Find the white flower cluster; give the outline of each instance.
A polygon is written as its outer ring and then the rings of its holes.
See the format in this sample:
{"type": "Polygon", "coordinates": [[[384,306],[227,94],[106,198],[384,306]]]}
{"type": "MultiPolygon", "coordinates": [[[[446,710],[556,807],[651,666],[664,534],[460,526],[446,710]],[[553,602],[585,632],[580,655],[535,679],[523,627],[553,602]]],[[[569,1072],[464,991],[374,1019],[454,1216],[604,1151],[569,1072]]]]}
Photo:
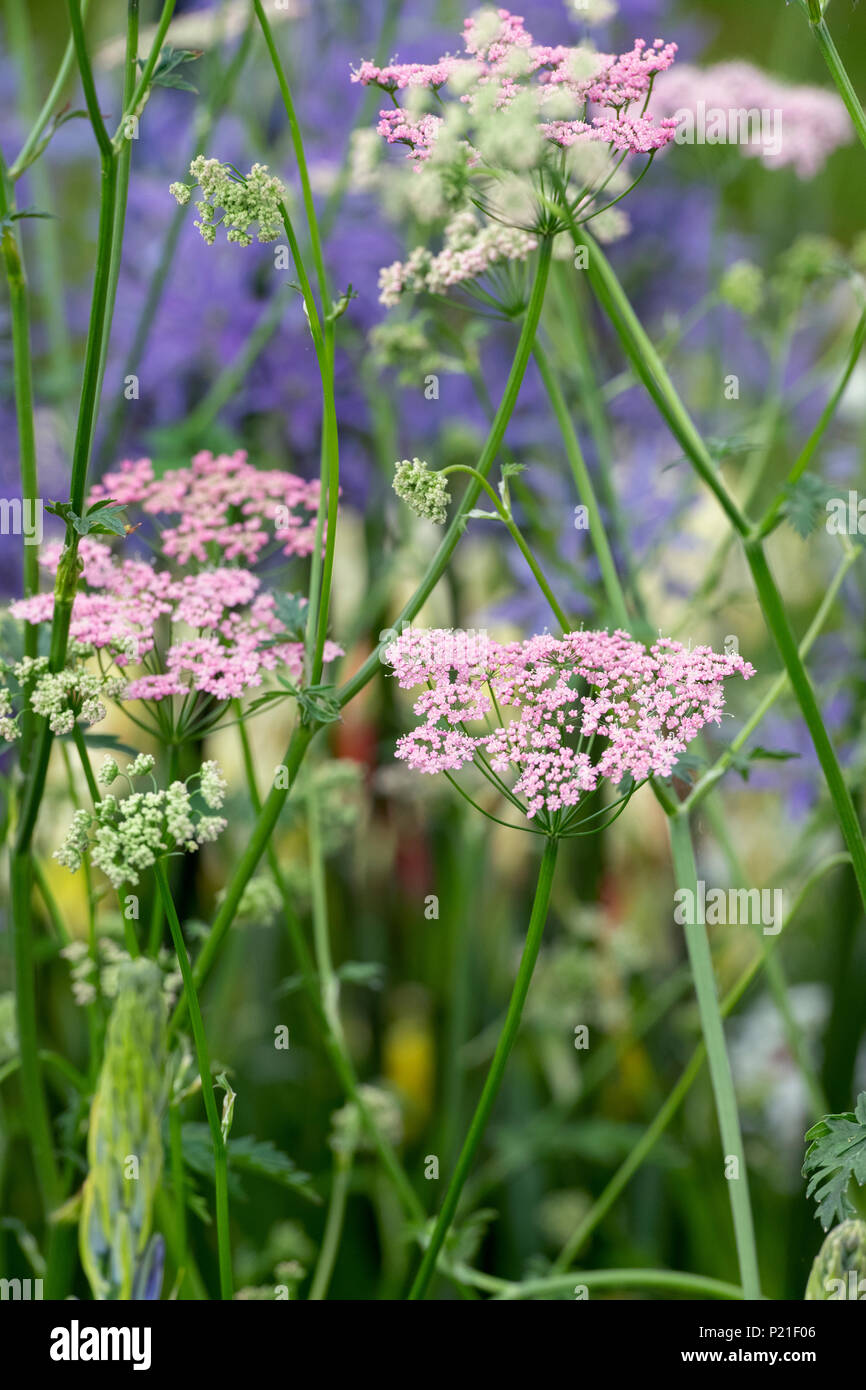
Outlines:
{"type": "Polygon", "coordinates": [[[0,691],[0,737],[9,742],[13,741],[20,736],[20,731],[13,711],[11,695],[8,689],[4,687],[0,691]]]}
{"type": "MultiPolygon", "coordinates": [[[[97,940],[93,953],[84,941],[75,939],[61,950],[60,955],[69,962],[73,996],[77,1005],[83,1007],[95,1002],[98,996],[111,1000],[117,996],[120,972],[133,959],[112,937],[102,937],[97,940]]],[[[163,948],[158,953],[157,962],[163,972],[163,993],[167,1006],[171,1007],[182,985],[182,979],[173,952],[163,948]]]]}
{"type": "MultiPolygon", "coordinates": [[[[247,176],[242,176],[216,159],[199,156],[190,164],[190,174],[201,191],[203,197],[195,203],[200,216],[195,225],[208,245],[214,244],[217,226],[224,225],[229,242],[249,246],[253,240],[249,229],[257,222],[259,242],[271,242],[277,238],[282,222],[280,204],[286,199],[286,189],[279,177],[268,174],[268,166],[255,163],[247,176]]],[[[184,183],[173,183],[169,190],[181,206],[189,202],[191,189],[184,183]]]]}
{"type": "MultiPolygon", "coordinates": [[[[29,703],[35,714],[47,717],[52,734],[61,735],[71,732],[76,722],[91,725],[106,717],[105,697],[116,698],[126,686],[122,677],[109,677],[87,670],[80,662],[54,674],[49,671],[47,657],[27,657],[3,669],[12,673],[22,690],[32,682],[29,703]]],[[[9,741],[18,737],[17,716],[12,716],[12,698],[7,688],[0,692],[0,736],[9,741]]]]}
{"type": "Polygon", "coordinates": [[[447,508],[450,501],[450,494],[446,478],[440,473],[430,471],[425,461],[415,458],[396,463],[393,490],[417,515],[442,525],[447,521],[447,508]]]}
{"type": "MultiPolygon", "coordinates": [[[[53,856],[75,873],[89,850],[91,863],[102,871],[116,889],[125,884],[137,885],[140,874],[165,855],[178,852],[194,852],[201,844],[214,841],[225,828],[227,822],[221,817],[201,814],[193,804],[191,790],[186,782],[175,781],[166,789],[144,793],[134,792],[121,801],[109,794],[96,804],[93,813],[81,810],[76,812],[62,846],[53,856]]],[[[226,784],[216,764],[208,761],[188,782],[198,781],[202,799],[210,809],[217,809],[222,805],[226,784]]],[[[129,778],[146,775],[151,772],[155,761],[150,755],[139,755],[122,774],[129,778]]],[[[100,771],[100,780],[113,782],[120,771],[113,759],[107,759],[100,771]]]]}

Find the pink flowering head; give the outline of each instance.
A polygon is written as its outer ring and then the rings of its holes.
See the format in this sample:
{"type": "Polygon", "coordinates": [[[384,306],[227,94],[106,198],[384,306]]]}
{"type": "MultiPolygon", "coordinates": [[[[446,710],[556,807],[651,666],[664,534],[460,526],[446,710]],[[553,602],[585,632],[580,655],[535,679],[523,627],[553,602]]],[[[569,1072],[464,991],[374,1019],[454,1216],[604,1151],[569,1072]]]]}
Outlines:
{"type": "MultiPolygon", "coordinates": [[[[301,680],[304,649],[296,621],[288,626],[274,595],[261,589],[261,579],[249,569],[226,563],[177,575],[148,561],[115,555],[106,543],[83,537],[78,550],[83,569],[70,623],[70,639],[97,656],[102,667],[113,663],[124,675],[121,699],[146,702],[152,723],[162,734],[179,738],[197,736],[218,722],[229,700],[239,699],[261,686],[269,673],[295,684],[301,680]]],[[[11,616],[31,623],[50,622],[53,614],[54,593],[48,592],[11,604],[11,616]]],[[[41,562],[54,573],[62,553],[58,545],[46,548],[41,562]]],[[[326,662],[342,654],[340,648],[329,642],[325,650],[326,662]]],[[[300,611],[305,600],[292,600],[300,611]]]]}
{"type": "Polygon", "coordinates": [[[353,82],[380,87],[392,103],[379,114],[378,131],[389,145],[402,145],[419,182],[410,198],[422,219],[445,224],[442,249],[387,266],[381,277],[382,303],[394,304],[405,291],[438,293],[452,284],[468,284],[508,262],[523,261],[535,247],[537,235],[565,234],[571,222],[600,217],[634,180],[622,167],[631,155],[650,158],[674,138],[675,119],[655,119],[646,111],[656,77],[673,64],[677,45],[639,40],[624,55],[602,54],[588,47],[536,45],[520,17],[504,9],[487,9],[464,22],[464,56],[445,56],[433,63],[376,65],[366,60],[353,74],[353,82]],[[463,217],[461,245],[455,245],[453,222],[463,217]]]}
{"type": "Polygon", "coordinates": [[[455,773],[471,763],[545,832],[565,835],[584,832],[582,824],[598,829],[603,810],[589,816],[585,800],[607,782],[625,798],[650,776],[669,777],[685,748],[709,722],[719,724],[724,704],[724,679],[737,673],[747,679],[755,672],[738,654],[720,654],[707,647],[689,648],[665,638],[648,648],[621,631],[578,631],[559,638],[543,634],[522,642],[466,641],[466,633],[407,629],[382,654],[403,689],[421,689],[413,707],[419,723],[398,742],[396,756],[421,773],[455,773]]]}
{"type": "Polygon", "coordinates": [[[792,167],[801,180],[815,178],[835,150],[853,141],[854,129],[841,98],[835,92],[810,86],[787,84],[747,62],[731,61],[704,68],[683,66],[661,77],[652,94],[651,108],[658,121],[675,121],[675,139],[678,144],[734,145],[743,157],[759,158],[768,169],[792,167]]]}
{"type": "Polygon", "coordinates": [[[236,563],[252,565],[276,542],[285,556],[310,556],[314,546],[319,493],[319,480],[309,482],[283,470],[259,470],[249,463],[245,451],[223,456],[204,451],[195,455],[188,467],[174,468],[156,477],[150,459],[125,460],[116,471],[109,472],[91,491],[89,504],[110,497],[123,506],[133,505],[158,520],[162,554],[181,565],[236,563]]]}

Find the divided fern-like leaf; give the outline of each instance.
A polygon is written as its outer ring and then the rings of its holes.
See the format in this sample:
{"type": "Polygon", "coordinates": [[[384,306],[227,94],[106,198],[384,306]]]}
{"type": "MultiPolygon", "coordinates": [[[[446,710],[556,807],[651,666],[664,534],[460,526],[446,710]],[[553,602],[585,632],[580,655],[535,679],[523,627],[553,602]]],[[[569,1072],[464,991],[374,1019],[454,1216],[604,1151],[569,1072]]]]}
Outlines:
{"type": "Polygon", "coordinates": [[[835,1223],[858,1214],[848,1195],[848,1189],[852,1178],[861,1186],[866,1185],[866,1092],[861,1092],[853,1112],[827,1115],[807,1132],[805,1138],[809,1145],[802,1170],[803,1176],[810,1177],[806,1197],[814,1197],[817,1203],[816,1215],[825,1230],[835,1223]]]}

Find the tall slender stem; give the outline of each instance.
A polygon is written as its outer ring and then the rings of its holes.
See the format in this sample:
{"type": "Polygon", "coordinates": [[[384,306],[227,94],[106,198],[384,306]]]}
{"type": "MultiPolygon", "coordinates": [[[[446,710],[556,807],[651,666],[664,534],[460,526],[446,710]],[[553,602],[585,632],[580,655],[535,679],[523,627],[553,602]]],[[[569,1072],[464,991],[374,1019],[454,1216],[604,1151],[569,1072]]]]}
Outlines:
{"type": "MultiPolygon", "coordinates": [[[[19,463],[22,497],[22,523],[35,521],[36,507],[40,506],[35,435],[32,355],[31,351],[29,291],[22,250],[12,224],[4,221],[15,211],[14,191],[3,161],[0,155],[0,215],[5,223],[0,241],[9,291],[13,357],[13,381],[19,449],[19,463]]],[[[38,550],[25,535],[23,562],[24,593],[29,596],[37,594],[39,586],[38,550]]],[[[24,637],[25,655],[36,656],[38,649],[38,628],[27,623],[24,637]]],[[[21,758],[22,766],[26,769],[32,735],[32,720],[28,714],[24,722],[24,734],[21,758]]]]}
{"type": "MultiPolygon", "coordinates": [[[[337,1077],[347,1098],[355,1105],[364,1126],[376,1149],[383,1167],[409,1219],[417,1221],[423,1218],[423,1209],[393,1147],[361,1093],[354,1066],[341,1029],[335,1030],[325,1010],[316,972],[316,966],[310,952],[273,844],[269,837],[266,850],[269,865],[282,898],[287,931],[304,987],[321,1030],[325,1047],[337,1077]]],[[[250,801],[255,815],[260,815],[262,804],[256,782],[249,737],[240,717],[238,727],[250,801]]]]}
{"type": "Polygon", "coordinates": [[[845,780],[834,748],[823,721],[813,687],[797,646],[780,594],[773,578],[761,542],[754,541],[746,544],[745,551],[765,619],[787,670],[791,685],[810,733],[836,812],[842,834],[850,854],[862,902],[866,908],[866,848],[853,800],[845,780]]]}
{"type": "Polygon", "coordinates": [[[579,498],[587,508],[590,533],[601,571],[605,592],[612,616],[617,626],[629,632],[631,624],[624,595],[592,482],[567,405],[551,363],[542,345],[537,340],[533,351],[543,383],[558,423],[579,498]]]}
{"type": "MultiPolygon", "coordinates": [[[[483,450],[476,467],[479,474],[487,476],[499,451],[516,404],[534,343],[546,289],[551,257],[551,240],[545,237],[539,249],[535,277],[507,383],[483,450]]],[[[414,593],[394,620],[395,629],[416,616],[442,576],[463,532],[466,514],[475,506],[481,491],[480,484],[474,481],[467,489],[439,547],[429,563],[414,593]]],[[[360,692],[380,667],[380,645],[339,691],[340,705],[345,705],[360,692]]]]}
{"type": "MultiPolygon", "coordinates": [[[[733,1080],[726,1045],[709,943],[705,926],[697,920],[693,910],[685,924],[685,934],[708,1059],[725,1161],[725,1179],[728,1183],[742,1287],[746,1299],[760,1299],[760,1284],[746,1163],[733,1080]],[[727,1170],[733,1160],[735,1170],[729,1174],[727,1170]]],[[[668,821],[677,888],[689,891],[693,905],[697,902],[697,873],[688,818],[675,813],[668,821]]]]}
{"type": "Polygon", "coordinates": [[[344,1222],[354,1158],[354,1143],[348,1140],[345,1147],[336,1148],[334,1156],[333,1176],[327,1217],[317,1262],[309,1294],[309,1301],[320,1301],[325,1298],[335,1264],[344,1222]]]}
{"type": "Polygon", "coordinates": [[[557,839],[548,838],[540,866],[526,940],[505,1020],[479,1101],[418,1272],[409,1295],[410,1301],[423,1299],[433,1274],[438,1256],[457,1209],[460,1196],[473,1162],[502,1083],[507,1062],[519,1029],[523,1008],[530,985],[546,922],[558,847],[557,839]]]}
{"type": "Polygon", "coordinates": [[[627,356],[701,478],[709,486],[740,537],[758,595],[764,620],[780,652],[819,758],[845,842],[851,855],[861,899],[866,908],[866,849],[853,803],[789,623],[785,609],[767,563],[763,545],[723,483],[704,442],[684,407],[664,366],[603,253],[581,228],[571,227],[575,242],[588,247],[587,273],[595,291],[608,314],[627,356]]]}
{"type": "Polygon", "coordinates": [[[839,93],[848,111],[858,137],[866,149],[866,114],[830,32],[825,22],[819,0],[808,0],[807,9],[811,30],[839,93]]]}
{"type": "Polygon", "coordinates": [[[163,862],[158,859],[154,866],[155,877],[169,924],[176,955],[181,972],[194,1040],[205,1108],[212,1139],[215,1170],[216,1218],[221,1299],[231,1301],[233,1289],[232,1279],[227,1178],[227,1155],[215,1098],[208,1047],[188,954],[175,908],[163,862]]]}
{"type": "Polygon", "coordinates": [[[478,480],[484,492],[490,499],[499,518],[505,526],[527,564],[540,589],[564,632],[571,631],[571,624],[554,594],[535,556],[520,530],[514,522],[510,507],[506,507],[486,479],[471,466],[460,464],[453,464],[441,470],[441,477],[457,472],[464,473],[478,480]]]}

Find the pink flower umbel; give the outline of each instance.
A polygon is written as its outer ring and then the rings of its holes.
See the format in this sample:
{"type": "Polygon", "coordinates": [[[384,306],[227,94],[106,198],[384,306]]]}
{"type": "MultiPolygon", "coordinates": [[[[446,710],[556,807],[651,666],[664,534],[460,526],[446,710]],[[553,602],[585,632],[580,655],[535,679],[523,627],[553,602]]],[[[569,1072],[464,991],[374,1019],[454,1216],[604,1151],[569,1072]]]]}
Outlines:
{"type": "Polygon", "coordinates": [[[630,179],[621,170],[628,156],[647,156],[640,178],[656,152],[672,140],[677,122],[670,117],[656,122],[646,111],[656,76],[674,63],[677,45],[639,39],[624,55],[602,54],[587,46],[536,45],[520,17],[504,9],[489,9],[464,23],[464,57],[446,55],[434,63],[376,65],[366,60],[353,74],[353,82],[378,86],[394,103],[379,113],[378,132],[389,145],[404,145],[419,185],[408,195],[422,222],[440,222],[445,245],[439,254],[417,247],[405,263],[395,262],[380,273],[381,302],[390,307],[406,292],[437,294],[523,260],[536,248],[536,236],[568,233],[568,226],[607,214],[596,229],[606,239],[628,228],[623,216],[608,210],[629,191],[630,179]]]}
{"type": "MultiPolygon", "coordinates": [[[[107,544],[83,538],[79,552],[84,564],[82,583],[74,603],[69,633],[74,642],[114,664],[126,674],[131,667],[141,672],[126,684],[121,699],[159,703],[173,696],[212,697],[206,703],[209,722],[221,712],[219,705],[261,685],[266,673],[283,671],[293,682],[301,679],[304,643],[288,637],[273,594],[261,589],[261,580],[247,569],[225,566],[176,577],[151,563],[114,556],[107,544]],[[167,645],[158,640],[163,627],[170,636],[167,645]]],[[[11,604],[12,617],[33,623],[50,621],[55,598],[51,592],[11,604]]],[[[60,557],[59,545],[47,549],[42,562],[53,572],[60,557]]],[[[341,649],[329,641],[325,654],[327,662],[341,654],[341,649]]]]}
{"type": "MultiPolygon", "coordinates": [[[[153,726],[172,740],[203,733],[220,718],[228,701],[242,698],[272,673],[290,696],[303,676],[305,600],[268,592],[252,566],[271,549],[287,557],[309,557],[315,545],[319,487],[285,471],[260,471],[247,463],[245,452],[223,457],[201,452],[186,466],[157,476],[149,459],[125,462],[90,492],[90,505],[110,498],[122,506],[136,505],[154,517],[171,519],[159,532],[162,561],[147,561],[114,553],[111,544],[84,536],[77,551],[83,567],[68,632],[80,658],[96,655],[103,677],[114,666],[110,694],[126,701],[144,701],[153,726]]],[[[49,591],[10,605],[12,617],[34,624],[52,620],[55,595],[49,591]]],[[[55,574],[62,551],[61,545],[46,546],[40,562],[55,574]]],[[[342,654],[340,647],[327,641],[323,656],[327,663],[342,654]]]]}
{"type": "Polygon", "coordinates": [[[283,470],[261,470],[248,463],[245,451],[216,456],[205,450],[194,456],[189,467],[172,469],[157,477],[148,458],[124,462],[92,489],[88,504],[111,497],[121,506],[134,504],[155,517],[178,516],[176,524],[160,526],[162,553],[182,564],[240,560],[252,565],[271,540],[279,541],[286,556],[309,556],[313,549],[320,486],[318,480],[309,482],[283,470]]]}
{"type": "Polygon", "coordinates": [[[567,834],[582,823],[581,803],[604,782],[627,793],[653,775],[669,777],[681,753],[707,723],[720,723],[724,702],[724,679],[737,673],[748,679],[755,670],[737,654],[720,654],[707,647],[689,648],[663,637],[649,649],[621,631],[577,631],[560,638],[542,634],[522,642],[468,641],[465,634],[443,630],[407,630],[383,652],[402,689],[426,687],[413,706],[421,722],[398,742],[396,756],[421,773],[455,773],[471,762],[530,819],[542,816],[552,833],[567,834]]]}

